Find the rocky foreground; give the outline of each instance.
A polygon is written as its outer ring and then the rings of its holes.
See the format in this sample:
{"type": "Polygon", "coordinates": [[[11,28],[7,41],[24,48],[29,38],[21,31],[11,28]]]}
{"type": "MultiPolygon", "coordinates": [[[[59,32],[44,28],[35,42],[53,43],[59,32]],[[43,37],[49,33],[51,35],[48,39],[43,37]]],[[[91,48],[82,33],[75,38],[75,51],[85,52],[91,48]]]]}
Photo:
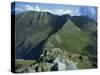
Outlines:
{"type": "Polygon", "coordinates": [[[87,56],[83,56],[78,54],[71,53],[64,51],[59,48],[53,48],[49,49],[49,48],[45,50],[41,55],[40,59],[38,60],[23,60],[19,59],[21,60],[17,59],[16,62],[16,71],[17,73],[28,72],[38,72],[53,71],[58,71],[73,70],[82,69],[86,69],[94,67],[95,63],[90,60],[87,56]]]}

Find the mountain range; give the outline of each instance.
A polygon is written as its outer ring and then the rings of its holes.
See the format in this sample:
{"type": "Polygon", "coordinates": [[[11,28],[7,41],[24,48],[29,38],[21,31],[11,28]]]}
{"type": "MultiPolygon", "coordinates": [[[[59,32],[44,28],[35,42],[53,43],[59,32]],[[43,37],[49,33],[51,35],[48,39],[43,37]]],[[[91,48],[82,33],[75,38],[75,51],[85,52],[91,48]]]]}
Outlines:
{"type": "MultiPolygon", "coordinates": [[[[43,58],[47,57],[45,54],[53,48],[57,48],[61,49],[61,51],[67,52],[69,53],[76,54],[88,57],[91,62],[92,62],[92,67],[94,63],[96,66],[97,55],[97,22],[90,18],[86,16],[70,16],[69,14],[65,14],[61,16],[55,15],[48,12],[47,12],[30,11],[26,12],[25,12],[17,14],[12,14],[11,18],[15,18],[16,34],[15,32],[16,38],[16,59],[33,60],[37,60],[41,59],[42,56],[43,58]]],[[[56,57],[57,56],[50,57],[48,55],[48,60],[49,62],[49,58],[51,58],[55,59],[56,57]]],[[[58,54],[60,55],[59,52],[58,54]]],[[[71,59],[71,54],[70,57],[71,59]]]]}

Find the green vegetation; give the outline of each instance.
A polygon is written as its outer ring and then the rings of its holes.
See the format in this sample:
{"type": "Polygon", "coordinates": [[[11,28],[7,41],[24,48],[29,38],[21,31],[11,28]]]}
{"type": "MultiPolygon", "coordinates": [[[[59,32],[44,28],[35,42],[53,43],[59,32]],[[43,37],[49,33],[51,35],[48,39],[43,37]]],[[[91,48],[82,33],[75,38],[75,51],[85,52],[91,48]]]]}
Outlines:
{"type": "MultiPolygon", "coordinates": [[[[85,55],[89,55],[88,54],[90,55],[93,55],[93,53],[91,54],[92,49],[95,50],[93,49],[95,45],[95,43],[92,39],[91,41],[91,37],[85,32],[84,32],[75,26],[75,24],[69,20],[70,21],[67,21],[64,25],[58,32],[54,34],[49,38],[47,42],[49,41],[50,42],[55,46],[53,47],[62,48],[60,49],[65,50],[69,52],[76,53],[81,53],[85,55]],[[92,48],[91,47],[91,51],[88,51],[88,49],[83,49],[87,46],[90,45],[91,45],[92,48]],[[90,53],[87,53],[88,52],[90,53]]],[[[95,53],[96,51],[97,50],[94,51],[95,53]]]]}
{"type": "Polygon", "coordinates": [[[35,60],[29,60],[17,59],[15,65],[16,69],[19,69],[26,68],[36,62],[35,60]]]}

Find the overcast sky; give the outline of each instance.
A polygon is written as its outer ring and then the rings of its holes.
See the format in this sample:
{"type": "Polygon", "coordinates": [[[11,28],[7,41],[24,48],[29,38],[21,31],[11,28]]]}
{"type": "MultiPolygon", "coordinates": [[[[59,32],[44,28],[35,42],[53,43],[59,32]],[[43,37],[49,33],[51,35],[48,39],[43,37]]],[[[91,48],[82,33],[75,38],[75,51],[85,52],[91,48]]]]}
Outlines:
{"type": "Polygon", "coordinates": [[[14,9],[16,13],[18,13],[26,11],[43,11],[43,12],[47,11],[53,14],[60,15],[66,14],[70,14],[72,16],[78,15],[76,16],[84,15],[89,16],[89,17],[94,19],[95,20],[96,20],[97,12],[97,8],[96,7],[88,6],[82,6],[76,5],[78,6],[74,5],[70,5],[56,4],[49,4],[39,3],[35,3],[21,2],[16,2],[15,7],[15,9],[14,9]]]}

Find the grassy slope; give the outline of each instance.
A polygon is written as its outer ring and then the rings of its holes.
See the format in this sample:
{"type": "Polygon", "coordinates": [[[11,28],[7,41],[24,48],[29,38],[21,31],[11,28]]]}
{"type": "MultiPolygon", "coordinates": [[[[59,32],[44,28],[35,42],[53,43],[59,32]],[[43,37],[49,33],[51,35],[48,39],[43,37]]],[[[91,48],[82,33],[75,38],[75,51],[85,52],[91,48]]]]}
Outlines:
{"type": "MultiPolygon", "coordinates": [[[[48,41],[52,43],[54,46],[55,47],[62,48],[60,49],[75,53],[82,53],[84,51],[84,47],[88,45],[90,45],[94,46],[95,45],[94,42],[93,42],[88,34],[82,31],[77,27],[76,27],[74,23],[73,24],[70,20],[66,23],[65,23],[63,27],[56,33],[50,37],[48,41]]],[[[86,54],[87,53],[86,49],[84,54],[86,54]]]]}
{"type": "Polygon", "coordinates": [[[15,22],[16,26],[16,50],[17,48],[16,53],[16,57],[18,58],[23,57],[24,54],[27,54],[32,50],[30,49],[34,47],[43,40],[46,39],[51,32],[52,31],[52,27],[51,27],[50,23],[47,22],[51,20],[50,19],[46,13],[29,12],[26,13],[24,13],[16,15],[15,20],[16,18],[16,24],[15,22]]]}

